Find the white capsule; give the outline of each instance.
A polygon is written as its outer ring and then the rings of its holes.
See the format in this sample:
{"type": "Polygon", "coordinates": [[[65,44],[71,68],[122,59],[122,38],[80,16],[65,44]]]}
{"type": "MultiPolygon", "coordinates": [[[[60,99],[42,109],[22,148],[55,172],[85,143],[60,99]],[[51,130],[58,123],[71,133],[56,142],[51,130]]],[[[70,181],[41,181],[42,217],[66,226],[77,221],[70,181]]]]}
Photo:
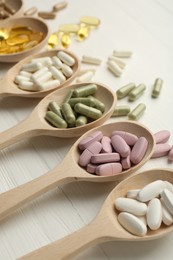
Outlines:
{"type": "Polygon", "coordinates": [[[39,89],[42,90],[48,89],[51,88],[55,88],[59,86],[60,85],[60,81],[58,80],[52,80],[45,82],[46,83],[39,84],[39,89]]]}
{"type": "Polygon", "coordinates": [[[119,57],[126,58],[130,58],[131,57],[133,53],[130,51],[115,50],[114,49],[113,54],[114,56],[119,57]]]}
{"type": "Polygon", "coordinates": [[[94,68],[87,68],[89,69],[84,69],[79,71],[77,74],[78,77],[86,73],[87,72],[91,71],[94,75],[96,71],[96,69],[94,68]]]}
{"type": "Polygon", "coordinates": [[[144,203],[138,201],[134,199],[128,198],[117,198],[115,201],[115,206],[117,210],[122,211],[128,212],[137,216],[142,216],[146,214],[147,210],[147,205],[144,203]]]}
{"type": "Polygon", "coordinates": [[[43,64],[39,62],[31,62],[33,63],[29,63],[22,66],[22,70],[29,72],[34,72],[42,68],[43,66],[43,64]]]}
{"type": "Polygon", "coordinates": [[[67,64],[62,64],[62,67],[61,67],[63,74],[67,77],[69,77],[73,75],[73,71],[70,66],[66,65],[67,64]]]}
{"type": "Polygon", "coordinates": [[[169,226],[170,225],[173,223],[173,216],[172,215],[167,208],[162,198],[161,198],[160,202],[161,200],[162,210],[162,220],[164,224],[169,226]]]}
{"type": "Polygon", "coordinates": [[[122,73],[122,70],[116,62],[112,60],[110,60],[109,62],[108,60],[107,66],[108,64],[108,68],[116,77],[120,77],[122,73]]]}
{"type": "Polygon", "coordinates": [[[91,71],[87,71],[87,72],[76,78],[76,82],[80,83],[81,82],[90,82],[92,79],[94,75],[95,74],[91,71]]]}
{"type": "Polygon", "coordinates": [[[46,72],[41,76],[33,79],[33,82],[40,87],[41,84],[48,81],[52,78],[52,73],[49,71],[46,72]]]}
{"type": "Polygon", "coordinates": [[[37,87],[33,82],[29,81],[21,81],[19,85],[19,88],[23,90],[30,91],[38,91],[38,88],[37,87]]]}
{"type": "Polygon", "coordinates": [[[39,58],[35,58],[30,61],[32,62],[36,63],[34,62],[38,62],[42,63],[43,67],[44,66],[50,67],[52,64],[52,59],[49,57],[41,57],[39,58]]]}
{"type": "Polygon", "coordinates": [[[115,56],[112,55],[108,57],[108,60],[112,60],[116,62],[122,70],[123,69],[124,69],[126,65],[126,63],[120,59],[115,57],[115,56]]]}
{"type": "Polygon", "coordinates": [[[58,57],[54,56],[53,58],[52,56],[52,61],[53,67],[54,65],[57,69],[61,69],[63,63],[62,62],[58,57]]]}
{"type": "Polygon", "coordinates": [[[42,76],[47,72],[48,72],[48,68],[46,67],[44,67],[42,68],[31,75],[31,79],[36,79],[42,76]]]}
{"type": "Polygon", "coordinates": [[[147,221],[147,225],[149,226],[151,230],[156,230],[161,226],[162,218],[162,208],[160,200],[157,198],[155,198],[151,200],[148,204],[148,208],[146,216],[147,221]]]}
{"type": "Polygon", "coordinates": [[[173,215],[173,194],[170,190],[166,189],[164,189],[161,194],[162,200],[163,198],[164,203],[171,214],[173,215]]]}
{"type": "Polygon", "coordinates": [[[30,79],[30,78],[20,75],[16,75],[15,80],[14,79],[15,83],[20,84],[21,81],[29,81],[30,79]]]}
{"type": "Polygon", "coordinates": [[[140,190],[137,196],[137,198],[139,201],[146,202],[156,197],[160,194],[161,194],[164,188],[165,188],[165,184],[164,181],[160,180],[159,180],[152,182],[147,185],[140,190]]]}
{"type": "Polygon", "coordinates": [[[64,82],[66,79],[62,72],[55,67],[53,66],[50,67],[50,71],[52,74],[53,78],[57,79],[61,82],[64,82]]]}
{"type": "Polygon", "coordinates": [[[99,65],[101,64],[102,60],[94,57],[83,55],[82,58],[81,62],[84,63],[90,64],[99,65]]]}
{"type": "Polygon", "coordinates": [[[25,71],[21,70],[19,73],[19,75],[29,78],[31,77],[32,73],[25,71]]]}
{"type": "Polygon", "coordinates": [[[169,181],[164,181],[166,185],[166,188],[172,192],[173,194],[173,187],[172,183],[168,182],[169,181]]]}
{"type": "Polygon", "coordinates": [[[66,53],[62,51],[59,51],[57,54],[58,58],[62,61],[67,65],[72,66],[75,64],[75,59],[66,53]]]}
{"type": "Polygon", "coordinates": [[[127,198],[129,198],[136,199],[137,197],[137,195],[140,190],[141,189],[134,189],[136,190],[131,190],[127,191],[127,195],[126,193],[127,198]]]}
{"type": "Polygon", "coordinates": [[[147,232],[147,228],[145,224],[137,217],[129,213],[125,212],[121,212],[118,216],[118,220],[121,225],[128,231],[133,234],[139,236],[145,236],[147,232]]]}

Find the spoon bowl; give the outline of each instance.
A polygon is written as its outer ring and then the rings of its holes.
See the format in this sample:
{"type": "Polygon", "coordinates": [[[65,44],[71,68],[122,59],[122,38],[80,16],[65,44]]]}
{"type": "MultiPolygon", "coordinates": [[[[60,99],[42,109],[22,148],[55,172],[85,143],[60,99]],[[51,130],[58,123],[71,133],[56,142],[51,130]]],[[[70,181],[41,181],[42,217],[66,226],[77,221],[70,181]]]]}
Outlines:
{"type": "Polygon", "coordinates": [[[103,205],[100,211],[93,221],[86,226],[75,232],[63,238],[43,247],[32,252],[20,258],[22,260],[33,259],[35,260],[40,259],[44,260],[48,259],[69,259],[90,246],[98,243],[110,241],[144,241],[156,239],[160,238],[168,234],[173,231],[173,225],[169,226],[165,226],[164,223],[157,231],[148,230],[147,235],[141,237],[133,235],[124,229],[119,223],[117,218],[118,214],[117,210],[115,209],[114,202],[116,198],[120,197],[125,196],[128,190],[133,189],[139,189],[152,182],[158,180],[168,181],[173,184],[173,170],[165,169],[152,169],[132,176],[119,183],[112,191],[108,196],[103,205]]]}
{"type": "MultiPolygon", "coordinates": [[[[0,89],[0,96],[4,97],[7,96],[18,96],[36,98],[44,97],[45,96],[54,90],[68,85],[73,81],[77,74],[79,70],[79,61],[77,57],[72,53],[70,51],[64,50],[62,51],[68,54],[75,59],[75,63],[72,68],[74,72],[72,76],[58,86],[54,87],[55,88],[50,88],[40,91],[36,91],[32,92],[23,90],[19,88],[17,84],[14,81],[15,77],[19,72],[20,71],[22,66],[25,64],[29,63],[33,58],[47,57],[51,57],[56,56],[58,51],[60,51],[60,49],[55,49],[57,50],[53,50],[47,51],[37,54],[32,55],[26,58],[19,62],[15,65],[6,73],[5,77],[1,80],[0,89]]],[[[0,57],[1,59],[1,54],[0,57]]]]}

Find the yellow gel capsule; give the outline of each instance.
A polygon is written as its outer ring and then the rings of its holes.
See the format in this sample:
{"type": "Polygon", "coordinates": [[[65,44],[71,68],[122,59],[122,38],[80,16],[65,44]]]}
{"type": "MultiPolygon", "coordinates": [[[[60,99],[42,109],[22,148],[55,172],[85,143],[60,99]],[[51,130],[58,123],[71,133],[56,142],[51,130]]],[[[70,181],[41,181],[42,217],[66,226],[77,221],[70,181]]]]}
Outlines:
{"type": "Polygon", "coordinates": [[[77,36],[78,41],[82,41],[86,38],[88,37],[89,33],[89,27],[87,26],[81,26],[81,27],[78,32],[77,34],[78,38],[77,36]]]}
{"type": "Polygon", "coordinates": [[[41,42],[43,40],[44,36],[42,32],[33,32],[33,33],[29,35],[30,42],[31,41],[37,41],[37,43],[41,42]]]}
{"type": "Polygon", "coordinates": [[[0,40],[6,40],[9,36],[9,30],[5,28],[1,28],[0,31],[0,40]]]}
{"type": "Polygon", "coordinates": [[[52,33],[54,34],[51,34],[48,40],[48,45],[52,47],[53,48],[57,45],[59,41],[58,36],[56,33],[52,33]]]}
{"type": "Polygon", "coordinates": [[[63,34],[61,38],[61,43],[64,48],[68,48],[71,43],[71,37],[67,34],[63,34]]]}
{"type": "Polygon", "coordinates": [[[30,49],[38,44],[38,42],[36,41],[30,41],[26,43],[23,45],[23,50],[27,50],[30,49]]]}
{"type": "Polygon", "coordinates": [[[77,33],[79,31],[80,27],[78,24],[63,24],[65,25],[60,25],[58,29],[60,32],[69,33],[77,33]]]}
{"type": "Polygon", "coordinates": [[[29,41],[29,39],[27,35],[21,35],[11,38],[7,39],[6,42],[8,45],[13,46],[25,43],[29,41]]]}
{"type": "Polygon", "coordinates": [[[100,19],[96,18],[97,17],[88,16],[84,16],[80,18],[80,22],[88,25],[96,27],[99,26],[100,22],[100,19]]]}

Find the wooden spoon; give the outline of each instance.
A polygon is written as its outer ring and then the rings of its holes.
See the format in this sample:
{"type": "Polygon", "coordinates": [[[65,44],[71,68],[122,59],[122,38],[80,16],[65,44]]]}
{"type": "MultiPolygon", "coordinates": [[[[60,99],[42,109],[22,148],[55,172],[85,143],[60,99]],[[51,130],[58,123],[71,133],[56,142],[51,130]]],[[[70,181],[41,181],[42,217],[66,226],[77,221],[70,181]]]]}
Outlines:
{"type": "MultiPolygon", "coordinates": [[[[65,82],[62,83],[58,86],[54,88],[51,88],[40,91],[33,92],[27,91],[20,89],[16,83],[14,81],[15,77],[19,72],[20,71],[22,66],[25,64],[29,63],[31,59],[36,58],[43,57],[47,57],[45,56],[51,57],[56,56],[58,51],[60,51],[60,49],[56,49],[56,50],[47,51],[37,54],[28,57],[22,60],[15,65],[7,72],[5,76],[0,82],[0,97],[13,96],[18,96],[36,98],[45,96],[54,90],[55,90],[70,84],[69,83],[73,81],[77,74],[79,69],[79,61],[77,57],[73,54],[66,50],[62,50],[71,56],[75,59],[75,64],[72,68],[74,72],[72,76],[68,78],[65,82]]],[[[1,54],[0,57],[1,59],[1,54]]]]}
{"type": "Polygon", "coordinates": [[[121,180],[125,178],[134,172],[144,164],[151,156],[153,152],[155,142],[152,133],[145,127],[138,123],[130,121],[126,121],[122,122],[117,122],[97,127],[89,131],[79,138],[72,147],[62,162],[52,170],[44,175],[18,187],[4,193],[0,194],[0,219],[5,217],[26,203],[50,190],[55,188],[57,185],[77,181],[82,181],[103,182],[121,180]],[[103,135],[108,135],[109,137],[114,130],[120,130],[127,131],[136,135],[139,137],[142,136],[146,137],[148,141],[148,147],[146,153],[144,157],[140,163],[135,165],[129,169],[122,172],[118,174],[111,176],[98,176],[90,174],[84,169],[78,165],[79,155],[78,142],[79,144],[80,140],[87,136],[91,133],[97,130],[102,131],[103,135]]]}
{"type": "Polygon", "coordinates": [[[21,259],[32,259],[37,260],[58,259],[60,260],[65,259],[69,259],[88,247],[96,244],[104,242],[113,240],[122,241],[145,241],[153,239],[157,239],[164,236],[173,231],[173,225],[169,226],[162,225],[157,231],[148,230],[147,235],[143,237],[133,235],[125,230],[119,223],[117,219],[118,213],[114,206],[114,202],[116,198],[125,196],[127,191],[131,189],[139,189],[151,182],[158,180],[165,180],[173,183],[173,170],[163,169],[152,169],[133,176],[123,181],[116,186],[109,195],[105,201],[100,211],[94,220],[85,227],[77,231],[70,235],[32,252],[20,258],[21,259]]]}

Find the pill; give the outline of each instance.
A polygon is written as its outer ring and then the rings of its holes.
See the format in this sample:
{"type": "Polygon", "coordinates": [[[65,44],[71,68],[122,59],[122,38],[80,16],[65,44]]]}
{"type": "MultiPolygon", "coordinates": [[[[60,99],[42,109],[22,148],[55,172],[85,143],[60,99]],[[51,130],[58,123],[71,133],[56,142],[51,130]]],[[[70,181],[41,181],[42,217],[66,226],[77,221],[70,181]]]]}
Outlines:
{"type": "Polygon", "coordinates": [[[77,98],[70,98],[69,103],[71,106],[72,107],[73,107],[78,103],[80,103],[85,104],[85,105],[94,107],[95,103],[94,99],[91,97],[81,97],[77,98]]]}
{"type": "Polygon", "coordinates": [[[138,216],[144,216],[146,214],[147,210],[147,205],[144,203],[138,201],[134,199],[128,198],[127,198],[120,197],[115,200],[115,205],[116,209],[120,211],[124,211],[135,215],[138,216]]]}
{"type": "Polygon", "coordinates": [[[83,82],[90,82],[92,79],[94,75],[95,74],[91,71],[88,71],[86,72],[80,76],[79,75],[76,79],[76,82],[80,82],[78,83],[83,82]]]}
{"type": "Polygon", "coordinates": [[[169,152],[168,155],[168,160],[169,160],[173,161],[173,147],[172,147],[169,152]]]}
{"type": "Polygon", "coordinates": [[[21,81],[28,81],[31,79],[27,77],[22,75],[16,75],[15,77],[15,81],[14,79],[15,83],[19,84],[21,81]]]}
{"type": "MultiPolygon", "coordinates": [[[[63,103],[69,103],[70,100],[73,94],[73,89],[69,91],[66,95],[63,101],[63,103]]],[[[70,103],[70,105],[71,105],[71,104],[70,103]]]]}
{"type": "Polygon", "coordinates": [[[98,17],[88,16],[83,16],[81,17],[80,18],[80,22],[91,26],[95,27],[99,26],[100,22],[100,19],[96,18],[98,17]]]}
{"type": "Polygon", "coordinates": [[[80,26],[77,24],[62,24],[64,25],[60,25],[58,29],[60,33],[61,32],[68,33],[72,33],[77,34],[78,30],[79,32],[80,26]]]}
{"type": "Polygon", "coordinates": [[[56,15],[55,13],[51,12],[38,12],[38,16],[44,19],[55,19],[56,15]]]}
{"type": "Polygon", "coordinates": [[[32,7],[30,8],[24,12],[25,17],[26,16],[30,16],[34,15],[37,11],[37,8],[36,7],[32,7]]]}
{"type": "Polygon", "coordinates": [[[157,98],[160,94],[162,88],[163,82],[163,80],[159,78],[157,78],[154,83],[152,91],[152,96],[153,98],[157,98]]]}
{"type": "Polygon", "coordinates": [[[57,54],[58,58],[62,61],[67,65],[72,66],[75,64],[75,59],[63,51],[59,51],[57,54]]]}
{"type": "Polygon", "coordinates": [[[89,145],[95,141],[100,141],[102,139],[103,135],[101,131],[97,131],[93,133],[91,133],[85,138],[80,141],[78,145],[79,149],[82,150],[86,149],[89,145]]]}
{"type": "Polygon", "coordinates": [[[54,66],[58,69],[61,69],[63,63],[62,62],[58,57],[54,56],[52,58],[52,62],[54,66]]]}
{"type": "Polygon", "coordinates": [[[130,149],[126,142],[125,141],[121,136],[117,135],[113,135],[111,138],[112,145],[116,152],[117,152],[123,157],[127,157],[130,153],[130,149]]]}
{"type": "Polygon", "coordinates": [[[117,97],[119,99],[121,99],[125,97],[136,87],[134,83],[130,83],[120,88],[116,91],[117,97]]]}
{"type": "Polygon", "coordinates": [[[143,114],[146,109],[146,108],[145,104],[141,103],[135,107],[128,115],[128,118],[131,120],[138,120],[143,114]]]}
{"type": "Polygon", "coordinates": [[[155,140],[157,145],[159,143],[164,143],[168,141],[170,137],[170,132],[167,130],[162,130],[154,134],[155,140]]]}
{"type": "Polygon", "coordinates": [[[99,110],[103,113],[105,110],[105,104],[93,96],[88,96],[91,97],[92,97],[92,99],[94,102],[95,103],[94,107],[99,110]]]}
{"type": "Polygon", "coordinates": [[[118,58],[116,58],[116,57],[112,55],[108,57],[108,60],[112,60],[116,62],[122,70],[123,69],[124,69],[126,65],[126,63],[122,60],[118,58]]]}
{"type": "Polygon", "coordinates": [[[139,137],[135,144],[134,145],[131,151],[130,158],[131,162],[135,164],[138,164],[142,160],[146,153],[148,146],[148,142],[146,138],[144,137],[139,137]]]}
{"type": "Polygon", "coordinates": [[[36,62],[31,62],[33,63],[29,63],[22,66],[22,70],[29,72],[34,72],[42,68],[43,67],[42,63],[38,62],[34,63],[36,62]]]}
{"type": "Polygon", "coordinates": [[[45,117],[46,120],[54,126],[60,128],[67,128],[67,124],[65,120],[64,120],[59,116],[53,112],[51,111],[47,111],[45,117]]]}
{"type": "Polygon", "coordinates": [[[73,91],[73,97],[83,97],[95,94],[97,90],[97,85],[93,84],[88,84],[90,85],[85,85],[78,88],[73,91]]]}
{"type": "Polygon", "coordinates": [[[82,41],[86,39],[88,36],[90,31],[90,27],[86,25],[84,25],[82,24],[79,29],[77,33],[77,39],[78,41],[82,41]]]}
{"type": "Polygon", "coordinates": [[[64,117],[67,123],[68,122],[70,124],[74,124],[76,120],[75,116],[71,107],[70,104],[66,103],[63,103],[61,107],[61,110],[64,117]]]}
{"type": "Polygon", "coordinates": [[[39,58],[35,58],[30,61],[32,62],[36,63],[34,62],[39,62],[43,64],[45,66],[50,67],[52,64],[52,59],[49,57],[43,57],[39,58]]]}
{"type": "Polygon", "coordinates": [[[116,50],[114,50],[113,53],[114,56],[119,57],[126,58],[130,58],[132,56],[132,52],[130,51],[116,50]]]}
{"type": "Polygon", "coordinates": [[[19,86],[20,89],[28,91],[38,91],[38,88],[33,82],[29,81],[20,81],[19,86]]]}
{"type": "Polygon", "coordinates": [[[45,90],[46,89],[58,87],[60,85],[60,81],[58,80],[50,80],[44,83],[39,84],[39,89],[41,90],[45,90]]]}
{"type": "Polygon", "coordinates": [[[12,4],[8,4],[5,0],[5,3],[3,5],[6,11],[13,15],[14,13],[15,15],[16,10],[13,8],[14,7],[10,5],[12,4]]]}
{"type": "Polygon", "coordinates": [[[102,148],[102,152],[105,153],[112,153],[112,149],[111,140],[108,136],[103,136],[103,138],[101,140],[102,148]]]}
{"type": "Polygon", "coordinates": [[[96,141],[95,141],[91,143],[82,153],[79,158],[79,162],[78,162],[80,166],[84,166],[83,167],[88,165],[90,162],[91,158],[93,154],[97,154],[101,151],[102,147],[100,142],[96,141]]]}
{"type": "Polygon", "coordinates": [[[122,69],[120,67],[115,61],[111,60],[109,60],[107,64],[108,68],[116,77],[120,77],[122,73],[122,69]]]}
{"type": "Polygon", "coordinates": [[[78,126],[82,126],[87,124],[88,120],[86,116],[78,116],[76,120],[75,126],[76,124],[77,128],[78,126]]]}
{"type": "Polygon", "coordinates": [[[61,71],[56,68],[57,67],[51,66],[49,69],[52,74],[53,77],[61,82],[63,82],[67,79],[66,78],[61,71]]]}
{"type": "Polygon", "coordinates": [[[124,170],[129,169],[131,166],[130,156],[128,155],[127,157],[123,158],[122,157],[121,163],[124,170]]]}
{"type": "Polygon", "coordinates": [[[107,164],[102,164],[98,166],[97,166],[96,170],[96,174],[100,176],[111,176],[115,174],[117,174],[121,172],[122,172],[122,165],[119,163],[105,163],[107,164]]]}
{"type": "Polygon", "coordinates": [[[112,115],[110,116],[113,117],[124,116],[128,115],[128,114],[130,111],[130,107],[128,106],[116,106],[115,110],[114,110],[112,115]]]}
{"type": "Polygon", "coordinates": [[[21,70],[19,73],[19,75],[20,75],[30,78],[32,74],[32,73],[25,71],[21,70]]]}
{"type": "Polygon", "coordinates": [[[172,183],[168,182],[169,181],[164,181],[164,182],[166,186],[165,188],[166,188],[173,193],[173,187],[172,183]]]}
{"type": "Polygon", "coordinates": [[[87,166],[87,172],[94,174],[95,174],[97,166],[98,165],[96,165],[89,163],[87,166]]]}
{"type": "Polygon", "coordinates": [[[133,89],[132,89],[128,95],[128,100],[130,101],[134,101],[138,99],[144,92],[146,88],[147,87],[143,84],[141,84],[139,85],[133,89]]]}
{"type": "Polygon", "coordinates": [[[162,180],[159,180],[152,182],[143,187],[139,192],[137,196],[137,198],[139,201],[146,202],[151,200],[156,197],[160,194],[161,194],[164,188],[165,188],[165,184],[162,180]]]}
{"type": "Polygon", "coordinates": [[[31,75],[31,79],[34,80],[32,79],[36,79],[42,76],[47,72],[48,72],[48,68],[46,67],[44,67],[40,69],[35,72],[31,75]]]}
{"type": "Polygon", "coordinates": [[[117,130],[112,132],[112,136],[115,135],[119,135],[125,140],[128,145],[133,146],[136,142],[138,139],[138,137],[134,134],[127,132],[123,131],[119,131],[117,130]]]}
{"type": "Polygon", "coordinates": [[[161,195],[161,196],[163,200],[165,205],[171,214],[173,215],[173,193],[169,190],[165,188],[162,192],[161,195]]]}
{"type": "Polygon", "coordinates": [[[139,191],[141,190],[139,189],[135,189],[131,190],[128,190],[126,196],[128,198],[136,199],[139,191]]]}
{"type": "Polygon", "coordinates": [[[59,106],[55,101],[51,101],[50,103],[49,101],[48,109],[49,109],[55,113],[56,114],[60,116],[61,117],[62,117],[61,110],[59,106]]]}
{"type": "Polygon", "coordinates": [[[153,154],[152,154],[151,158],[157,158],[162,157],[168,155],[169,152],[171,148],[169,144],[165,143],[158,143],[160,144],[156,144],[154,148],[153,154]]]}
{"type": "Polygon", "coordinates": [[[73,75],[73,70],[71,69],[72,68],[65,64],[62,64],[61,68],[63,73],[66,77],[69,77],[73,75]]]}
{"type": "Polygon", "coordinates": [[[84,63],[90,64],[99,65],[101,64],[102,60],[94,57],[83,55],[82,58],[81,62],[84,63]]]}
{"type": "Polygon", "coordinates": [[[157,198],[155,198],[150,201],[149,200],[147,212],[146,216],[147,224],[151,230],[156,230],[161,226],[162,218],[162,208],[160,200],[157,198]]]}
{"type": "Polygon", "coordinates": [[[128,231],[133,234],[139,236],[145,236],[147,232],[147,228],[145,224],[144,224],[142,220],[141,220],[137,217],[132,214],[125,212],[121,212],[118,216],[118,220],[121,225],[128,231]]]}
{"type": "Polygon", "coordinates": [[[102,112],[99,110],[95,108],[87,106],[81,103],[77,103],[74,107],[74,109],[76,112],[88,117],[97,120],[95,119],[99,119],[102,115],[102,112]]]}
{"type": "Polygon", "coordinates": [[[40,87],[42,83],[49,81],[52,77],[52,73],[49,71],[47,71],[39,77],[35,78],[33,78],[33,82],[41,88],[42,87],[40,87]]]}
{"type": "Polygon", "coordinates": [[[68,34],[67,33],[63,33],[61,37],[61,43],[62,47],[63,47],[67,49],[71,43],[71,36],[68,34]]]}
{"type": "Polygon", "coordinates": [[[101,154],[96,154],[91,157],[91,163],[96,164],[106,163],[119,161],[120,159],[120,155],[117,153],[99,153],[101,154]]]}
{"type": "Polygon", "coordinates": [[[164,224],[168,226],[172,224],[173,222],[173,216],[172,215],[167,208],[164,203],[163,199],[161,198],[160,202],[161,200],[162,209],[162,220],[164,224]]]}

